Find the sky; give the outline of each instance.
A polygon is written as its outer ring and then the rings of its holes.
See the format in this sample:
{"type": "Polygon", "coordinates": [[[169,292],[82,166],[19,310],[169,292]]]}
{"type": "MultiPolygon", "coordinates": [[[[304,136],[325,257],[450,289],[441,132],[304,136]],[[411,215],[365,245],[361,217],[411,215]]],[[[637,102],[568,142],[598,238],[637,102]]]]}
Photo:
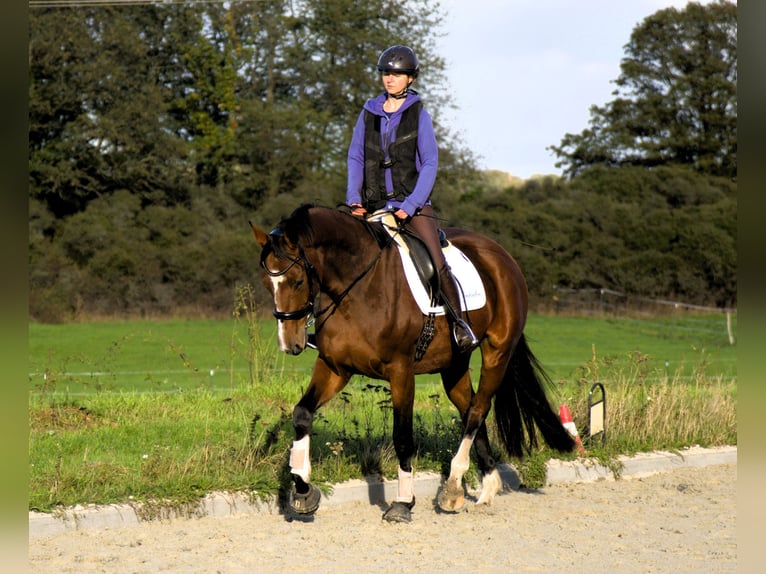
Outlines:
{"type": "MultiPolygon", "coordinates": [[[[588,127],[591,105],[602,106],[613,99],[614,81],[620,76],[620,63],[633,29],[647,17],[666,7],[684,8],[688,0],[440,0],[446,16],[437,45],[446,63],[446,79],[457,110],[441,111],[441,118],[477,157],[479,168],[500,170],[525,179],[535,175],[562,174],[555,166],[556,158],[546,147],[559,144],[566,133],[578,134],[588,127]]],[[[703,5],[712,0],[697,0],[703,5]]],[[[421,62],[422,70],[428,62],[421,62]]]]}

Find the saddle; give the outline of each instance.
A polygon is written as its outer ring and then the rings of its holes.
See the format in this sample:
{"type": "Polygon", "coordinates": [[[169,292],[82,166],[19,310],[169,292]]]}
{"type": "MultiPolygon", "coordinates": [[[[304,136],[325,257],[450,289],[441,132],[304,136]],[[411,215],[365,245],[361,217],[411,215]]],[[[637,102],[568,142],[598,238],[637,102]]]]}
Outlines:
{"type": "MultiPolygon", "coordinates": [[[[441,315],[446,311],[440,302],[439,274],[427,248],[420,238],[399,228],[393,214],[389,211],[382,210],[372,214],[367,220],[380,222],[387,233],[395,243],[399,251],[407,280],[414,297],[424,315],[432,314],[441,315]]],[[[464,310],[471,310],[483,307],[486,302],[486,296],[482,281],[472,263],[456,246],[449,242],[443,230],[439,229],[439,237],[445,257],[458,284],[459,294],[463,298],[464,310]]]]}

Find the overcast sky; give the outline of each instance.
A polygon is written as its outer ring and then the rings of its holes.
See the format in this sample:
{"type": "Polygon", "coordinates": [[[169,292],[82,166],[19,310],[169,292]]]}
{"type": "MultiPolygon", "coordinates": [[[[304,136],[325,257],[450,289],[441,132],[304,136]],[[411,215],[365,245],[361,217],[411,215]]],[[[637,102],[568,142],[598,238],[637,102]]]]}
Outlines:
{"type": "MultiPolygon", "coordinates": [[[[613,99],[614,81],[620,74],[620,62],[632,31],[643,19],[661,9],[672,6],[683,8],[688,0],[441,0],[446,16],[443,28],[445,36],[439,40],[440,52],[445,57],[448,83],[458,109],[443,116],[471,150],[479,156],[479,168],[501,170],[524,179],[536,174],[559,174],[553,154],[545,148],[559,144],[566,133],[579,133],[587,127],[592,104],[600,106],[613,99]]],[[[699,0],[704,5],[711,0],[699,0]]]]}

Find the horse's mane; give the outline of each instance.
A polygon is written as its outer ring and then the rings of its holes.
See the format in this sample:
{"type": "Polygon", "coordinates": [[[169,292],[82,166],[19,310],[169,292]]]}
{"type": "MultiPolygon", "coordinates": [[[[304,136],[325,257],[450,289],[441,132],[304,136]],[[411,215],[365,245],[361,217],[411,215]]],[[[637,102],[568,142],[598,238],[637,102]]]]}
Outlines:
{"type": "MultiPolygon", "coordinates": [[[[381,248],[390,244],[390,238],[380,223],[371,222],[352,216],[346,211],[330,207],[304,203],[297,208],[287,217],[280,221],[275,230],[286,238],[290,243],[307,247],[315,244],[316,232],[311,210],[324,212],[335,220],[332,227],[336,231],[347,228],[352,225],[362,225],[381,248]]],[[[279,250],[282,245],[275,245],[275,251],[279,250]]],[[[353,230],[349,234],[357,235],[353,230]]]]}
{"type": "Polygon", "coordinates": [[[316,206],[307,203],[301,205],[297,208],[287,217],[282,219],[278,224],[276,228],[288,241],[294,244],[309,245],[313,243],[314,234],[313,229],[309,215],[309,210],[316,206]]]}

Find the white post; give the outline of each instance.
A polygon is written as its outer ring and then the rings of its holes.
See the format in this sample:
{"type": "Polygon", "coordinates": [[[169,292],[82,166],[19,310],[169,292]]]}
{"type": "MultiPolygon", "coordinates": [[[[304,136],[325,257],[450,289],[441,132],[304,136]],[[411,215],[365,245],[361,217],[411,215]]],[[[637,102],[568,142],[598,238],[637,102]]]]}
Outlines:
{"type": "Polygon", "coordinates": [[[727,329],[728,337],[730,345],[734,345],[734,339],[732,331],[731,320],[731,311],[727,310],[726,312],[727,324],[727,329]]]}

